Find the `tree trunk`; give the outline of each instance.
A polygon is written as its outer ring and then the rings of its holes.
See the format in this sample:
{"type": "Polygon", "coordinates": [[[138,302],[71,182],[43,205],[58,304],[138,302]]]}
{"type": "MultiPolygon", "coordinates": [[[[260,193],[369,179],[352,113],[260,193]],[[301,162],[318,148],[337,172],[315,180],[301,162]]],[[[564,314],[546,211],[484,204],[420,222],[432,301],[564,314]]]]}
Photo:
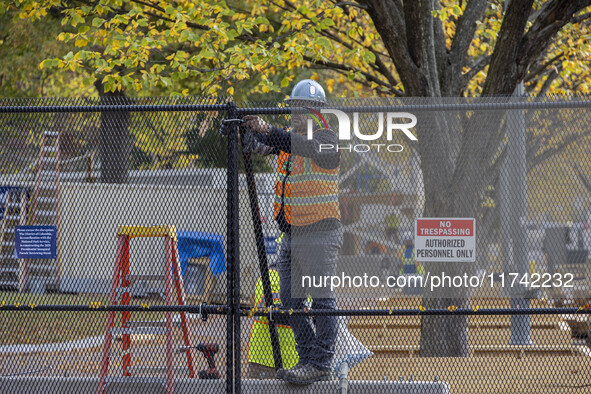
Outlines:
{"type": "MultiPolygon", "coordinates": [[[[480,236],[479,230],[481,226],[478,216],[485,188],[494,178],[496,167],[487,160],[499,151],[503,133],[501,128],[504,111],[475,111],[469,118],[454,111],[440,111],[422,114],[419,133],[419,148],[425,188],[425,217],[477,218],[476,226],[477,240],[480,236]],[[461,142],[457,143],[452,136],[462,135],[461,142]],[[450,129],[457,132],[449,134],[450,129]]],[[[426,316],[422,318],[421,335],[421,355],[427,357],[468,356],[468,320],[466,316],[426,316]]],[[[464,285],[454,288],[427,290],[424,297],[424,306],[428,309],[466,308],[470,307],[471,289],[464,285]]],[[[474,275],[477,263],[434,263],[426,264],[426,272],[440,277],[469,276],[474,275]]]]}
{"type": "MultiPolygon", "coordinates": [[[[99,133],[100,183],[106,183],[123,184],[128,182],[128,175],[131,147],[129,131],[130,117],[130,113],[126,111],[106,111],[101,113],[101,119],[99,133]]],[[[95,86],[99,92],[101,105],[118,104],[127,104],[126,95],[122,91],[112,92],[105,92],[102,83],[97,79],[95,86]]]]}

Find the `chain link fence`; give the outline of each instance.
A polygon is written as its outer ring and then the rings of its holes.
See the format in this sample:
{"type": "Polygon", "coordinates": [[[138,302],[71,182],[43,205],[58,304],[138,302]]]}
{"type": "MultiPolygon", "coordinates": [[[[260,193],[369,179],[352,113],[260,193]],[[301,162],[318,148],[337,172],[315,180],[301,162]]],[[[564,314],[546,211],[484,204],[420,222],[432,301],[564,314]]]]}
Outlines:
{"type": "Polygon", "coordinates": [[[0,100],[0,387],[2,392],[262,392],[374,393],[584,392],[590,384],[591,354],[588,341],[591,162],[591,116],[587,97],[435,99],[336,99],[322,106],[298,102],[233,102],[231,98],[110,98],[99,99],[0,100]],[[283,371],[299,364],[315,367],[283,371]],[[309,376],[323,380],[306,385],[309,376]]]}

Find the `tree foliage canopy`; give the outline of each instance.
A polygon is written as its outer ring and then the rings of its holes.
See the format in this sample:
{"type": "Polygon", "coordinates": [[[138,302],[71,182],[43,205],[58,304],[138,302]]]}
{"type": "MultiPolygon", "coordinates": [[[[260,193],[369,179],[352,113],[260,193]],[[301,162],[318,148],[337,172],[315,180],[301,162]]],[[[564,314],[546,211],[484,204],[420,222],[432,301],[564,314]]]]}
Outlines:
{"type": "Polygon", "coordinates": [[[266,93],[288,87],[301,68],[314,68],[334,71],[325,81],[330,92],[337,85],[339,93],[348,88],[354,94],[364,87],[380,95],[443,96],[511,93],[513,83],[499,81],[497,76],[502,74],[505,80],[525,80],[528,91],[539,93],[589,92],[591,81],[588,58],[591,54],[589,35],[589,1],[539,0],[514,1],[508,5],[502,0],[446,0],[436,1],[366,0],[355,2],[308,0],[297,1],[277,0],[179,0],[172,3],[164,0],[103,0],[91,1],[41,0],[11,0],[2,11],[17,11],[18,18],[41,21],[52,15],[59,16],[63,28],[56,38],[74,48],[63,56],[46,58],[39,66],[43,69],[64,69],[99,78],[107,91],[119,90],[149,92],[157,88],[167,92],[198,94],[235,93],[246,84],[252,93],[266,93]]]}

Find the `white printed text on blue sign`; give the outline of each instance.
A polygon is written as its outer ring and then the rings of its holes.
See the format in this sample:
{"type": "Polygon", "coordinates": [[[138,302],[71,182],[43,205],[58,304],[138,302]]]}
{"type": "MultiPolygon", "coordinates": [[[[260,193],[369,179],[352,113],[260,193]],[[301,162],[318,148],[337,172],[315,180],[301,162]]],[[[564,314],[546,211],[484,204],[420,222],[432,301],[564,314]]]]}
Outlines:
{"type": "Polygon", "coordinates": [[[15,230],[15,250],[16,258],[33,259],[55,259],[57,255],[57,226],[35,226],[17,226],[15,230]]]}

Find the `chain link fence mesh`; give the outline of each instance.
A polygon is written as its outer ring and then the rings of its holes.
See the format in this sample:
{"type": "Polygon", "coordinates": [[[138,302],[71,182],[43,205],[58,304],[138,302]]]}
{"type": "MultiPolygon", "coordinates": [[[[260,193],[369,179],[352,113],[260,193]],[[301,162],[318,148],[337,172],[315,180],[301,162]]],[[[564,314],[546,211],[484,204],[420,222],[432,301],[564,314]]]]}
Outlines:
{"type": "Polygon", "coordinates": [[[296,392],[370,392],[464,393],[483,392],[584,392],[589,384],[590,355],[588,340],[591,163],[587,154],[591,143],[588,97],[453,99],[339,99],[320,106],[280,101],[232,103],[231,98],[114,98],[100,99],[0,100],[0,330],[0,388],[13,392],[171,392],[296,392]],[[298,387],[309,375],[283,372],[276,378],[277,361],[286,369],[299,363],[315,365],[325,381],[298,387]],[[457,219],[474,219],[471,234],[447,232],[465,230],[457,219]],[[260,130],[248,116],[264,121],[260,130]],[[278,214],[290,224],[278,227],[278,214]]]}

